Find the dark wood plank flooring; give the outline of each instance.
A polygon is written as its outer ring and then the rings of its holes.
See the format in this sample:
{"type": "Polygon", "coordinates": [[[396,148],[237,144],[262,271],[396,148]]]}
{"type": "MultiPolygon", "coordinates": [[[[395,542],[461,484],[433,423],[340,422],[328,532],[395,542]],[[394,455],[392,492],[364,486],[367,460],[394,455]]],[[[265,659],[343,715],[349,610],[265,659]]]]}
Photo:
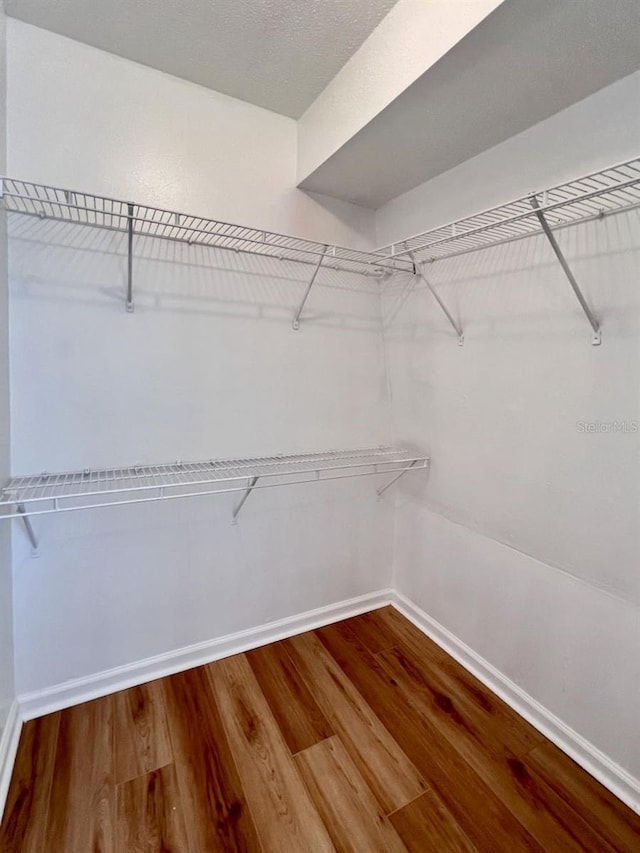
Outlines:
{"type": "Polygon", "coordinates": [[[34,720],[24,726],[0,832],[0,853],[213,853],[217,851],[397,853],[576,851],[640,853],[640,816],[632,812],[392,608],[383,609],[34,720]]]}

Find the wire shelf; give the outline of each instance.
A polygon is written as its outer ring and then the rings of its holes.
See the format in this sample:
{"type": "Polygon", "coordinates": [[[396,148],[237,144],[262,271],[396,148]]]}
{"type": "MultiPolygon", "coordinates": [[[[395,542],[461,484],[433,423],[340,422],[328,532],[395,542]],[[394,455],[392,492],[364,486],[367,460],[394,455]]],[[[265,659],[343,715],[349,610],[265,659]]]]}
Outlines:
{"type": "Polygon", "coordinates": [[[0,494],[0,507],[9,510],[1,516],[11,518],[124,504],[156,501],[232,492],[244,492],[248,489],[393,473],[428,467],[429,459],[425,456],[417,456],[409,451],[387,447],[352,450],[227,460],[209,460],[197,462],[178,462],[160,465],[145,465],[119,468],[58,473],[47,473],[11,478],[0,494]],[[250,482],[256,478],[261,482],[257,485],[250,482]]]}
{"type": "Polygon", "coordinates": [[[379,250],[390,259],[412,258],[417,262],[427,262],[447,258],[540,233],[543,229],[538,215],[531,204],[534,197],[552,230],[635,208],[640,207],[640,157],[624,163],[538,193],[532,193],[522,198],[386,246],[379,250]]]}
{"type": "Polygon", "coordinates": [[[310,264],[316,264],[322,258],[325,267],[369,275],[412,269],[408,259],[384,257],[386,253],[370,252],[322,243],[263,230],[91,194],[3,177],[1,194],[5,209],[10,212],[126,233],[131,230],[134,236],[164,239],[310,264]]]}

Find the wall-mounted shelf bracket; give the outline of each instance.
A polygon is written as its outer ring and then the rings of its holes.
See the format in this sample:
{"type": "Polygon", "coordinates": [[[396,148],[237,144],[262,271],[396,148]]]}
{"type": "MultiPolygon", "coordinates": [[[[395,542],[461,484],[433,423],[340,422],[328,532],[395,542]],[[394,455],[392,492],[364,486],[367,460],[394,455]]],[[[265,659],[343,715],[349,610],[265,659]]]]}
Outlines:
{"type": "Polygon", "coordinates": [[[384,486],[377,490],[377,495],[379,499],[385,492],[418,463],[419,460],[413,460],[410,465],[409,465],[403,470],[386,483],[384,486]]]}
{"type": "Polygon", "coordinates": [[[126,310],[130,313],[134,312],[133,293],[133,245],[134,223],[135,219],[134,214],[134,205],[128,202],[127,241],[128,245],[127,266],[127,289],[126,310]]]}
{"type": "Polygon", "coordinates": [[[293,330],[298,330],[300,326],[300,318],[307,300],[328,250],[326,245],[324,249],[325,252],[318,261],[315,267],[311,278],[308,284],[302,299],[293,319],[292,324],[293,330]]]}
{"type": "Polygon", "coordinates": [[[38,541],[29,517],[26,514],[24,504],[19,503],[16,508],[19,514],[27,535],[30,541],[32,550],[32,556],[39,556],[38,541]]]}
{"type": "Polygon", "coordinates": [[[247,487],[238,503],[233,511],[233,524],[237,524],[237,518],[244,504],[252,491],[255,487],[259,479],[259,476],[254,476],[249,479],[247,487]]]}
{"type": "Polygon", "coordinates": [[[464,344],[464,335],[462,330],[456,322],[441,298],[435,289],[425,275],[420,265],[416,264],[413,253],[409,253],[414,265],[414,274],[420,277],[424,282],[457,335],[458,339],[458,345],[461,346],[464,344]]]}
{"type": "Polygon", "coordinates": [[[530,197],[530,202],[540,223],[541,227],[551,246],[577,298],[580,305],[592,328],[593,332],[591,341],[592,345],[596,346],[601,344],[601,329],[583,294],[549,225],[544,213],[540,208],[536,195],[534,195],[530,197]]]}

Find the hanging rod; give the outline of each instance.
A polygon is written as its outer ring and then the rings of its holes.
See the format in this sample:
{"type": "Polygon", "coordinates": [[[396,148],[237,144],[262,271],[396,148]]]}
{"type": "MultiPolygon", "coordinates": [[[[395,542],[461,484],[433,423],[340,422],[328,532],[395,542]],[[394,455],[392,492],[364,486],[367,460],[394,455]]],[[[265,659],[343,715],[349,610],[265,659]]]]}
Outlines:
{"type": "MultiPolygon", "coordinates": [[[[428,458],[402,449],[381,447],[362,449],[229,460],[209,460],[189,463],[179,462],[161,465],[144,465],[131,467],[42,474],[11,478],[0,494],[0,508],[8,510],[1,518],[20,518],[25,522],[32,516],[44,514],[225,493],[243,492],[244,496],[232,514],[235,519],[251,491],[271,487],[384,474],[403,473],[410,468],[416,470],[428,467],[428,458]]],[[[33,535],[32,544],[38,544],[33,535]]]]}
{"type": "MultiPolygon", "coordinates": [[[[7,211],[52,220],[126,233],[130,249],[133,237],[157,238],[314,265],[326,254],[325,265],[336,270],[378,276],[385,272],[409,271],[412,264],[404,258],[391,259],[378,252],[369,252],[336,245],[327,246],[322,243],[269,231],[102,196],[11,178],[0,178],[0,196],[7,211]]],[[[127,306],[130,311],[133,304],[131,288],[127,288],[127,306]]]]}
{"type": "MultiPolygon", "coordinates": [[[[544,232],[538,213],[532,209],[530,200],[533,194],[529,193],[521,198],[383,247],[378,251],[389,259],[409,258],[412,252],[416,263],[434,261],[457,256],[544,232]]],[[[634,209],[640,207],[640,157],[534,194],[541,199],[539,209],[551,231],[571,225],[634,209]]]]}

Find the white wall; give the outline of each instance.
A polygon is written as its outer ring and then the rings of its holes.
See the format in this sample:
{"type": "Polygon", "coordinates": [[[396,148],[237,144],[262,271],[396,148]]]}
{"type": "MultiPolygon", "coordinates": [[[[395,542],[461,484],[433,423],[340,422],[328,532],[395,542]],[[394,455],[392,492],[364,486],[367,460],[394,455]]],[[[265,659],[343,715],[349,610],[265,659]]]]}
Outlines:
{"type": "MultiPolygon", "coordinates": [[[[0,521],[0,738],[12,703],[15,697],[12,610],[13,604],[10,523],[0,521]]],[[[4,212],[0,216],[0,482],[4,482],[9,474],[10,460],[9,379],[8,301],[6,227],[4,212]]],[[[4,169],[6,154],[6,126],[5,79],[6,63],[5,18],[3,6],[0,2],[0,170],[4,169]]]]}
{"type": "MultiPolygon", "coordinates": [[[[299,332],[291,331],[292,312],[306,285],[291,267],[271,260],[277,274],[265,275],[265,262],[233,255],[206,256],[193,247],[192,263],[175,264],[175,245],[137,245],[135,265],[136,311],[125,313],[122,284],[125,258],[109,251],[114,235],[84,233],[84,249],[59,245],[79,236],[40,220],[12,217],[10,247],[11,269],[13,470],[17,473],[218,457],[381,445],[389,436],[380,342],[379,297],[375,286],[357,276],[327,276],[314,288],[299,332]],[[143,260],[140,255],[154,251],[164,260],[143,260]]],[[[392,512],[375,499],[375,481],[364,480],[255,492],[245,507],[236,528],[231,525],[232,496],[41,517],[33,521],[40,539],[41,557],[33,559],[21,528],[14,529],[16,655],[19,693],[25,693],[386,587],[392,560],[392,512]]]]}
{"type": "MultiPolygon", "coordinates": [[[[381,344],[379,291],[374,279],[322,270],[298,331],[291,331],[292,316],[310,275],[311,267],[149,240],[136,240],[134,271],[136,313],[124,312],[125,253],[122,235],[12,215],[10,223],[13,473],[125,464],[369,446],[387,442],[390,428],[381,344]]],[[[233,528],[231,496],[41,517],[33,522],[41,541],[41,557],[33,559],[21,528],[14,526],[15,622],[18,693],[22,694],[386,587],[392,560],[392,511],[375,499],[375,478],[255,492],[233,528]]],[[[9,30],[9,170],[19,175],[292,231],[363,242],[366,222],[345,205],[343,222],[293,190],[295,129],[288,120],[12,21],[9,30]]]]}
{"type": "Polygon", "coordinates": [[[369,248],[374,238],[374,215],[370,210],[296,189],[296,121],[10,18],[8,19],[8,168],[10,176],[122,198],[334,243],[369,248]]]}
{"type": "Polygon", "coordinates": [[[635,106],[640,98],[640,71],[624,78],[455,168],[393,199],[376,211],[377,246],[382,246],[454,220],[512,200],[528,192],[547,188],[579,176],[638,156],[640,149],[640,113],[635,106]]]}
{"type": "MultiPolygon", "coordinates": [[[[428,485],[405,483],[398,501],[395,534],[395,584],[398,589],[636,778],[640,778],[640,746],[637,723],[640,706],[640,537],[638,525],[640,503],[640,335],[640,210],[561,231],[557,237],[587,298],[603,325],[603,346],[591,347],[591,330],[544,237],[537,237],[429,265],[429,277],[464,328],[465,344],[462,348],[426,288],[398,278],[385,296],[386,343],[392,392],[395,437],[427,446],[433,459],[428,485]],[[582,433],[580,422],[627,421],[629,432],[582,433]]],[[[634,119],[640,75],[613,86],[393,202],[379,213],[381,243],[438,224],[640,153],[640,125],[634,119]]]]}

